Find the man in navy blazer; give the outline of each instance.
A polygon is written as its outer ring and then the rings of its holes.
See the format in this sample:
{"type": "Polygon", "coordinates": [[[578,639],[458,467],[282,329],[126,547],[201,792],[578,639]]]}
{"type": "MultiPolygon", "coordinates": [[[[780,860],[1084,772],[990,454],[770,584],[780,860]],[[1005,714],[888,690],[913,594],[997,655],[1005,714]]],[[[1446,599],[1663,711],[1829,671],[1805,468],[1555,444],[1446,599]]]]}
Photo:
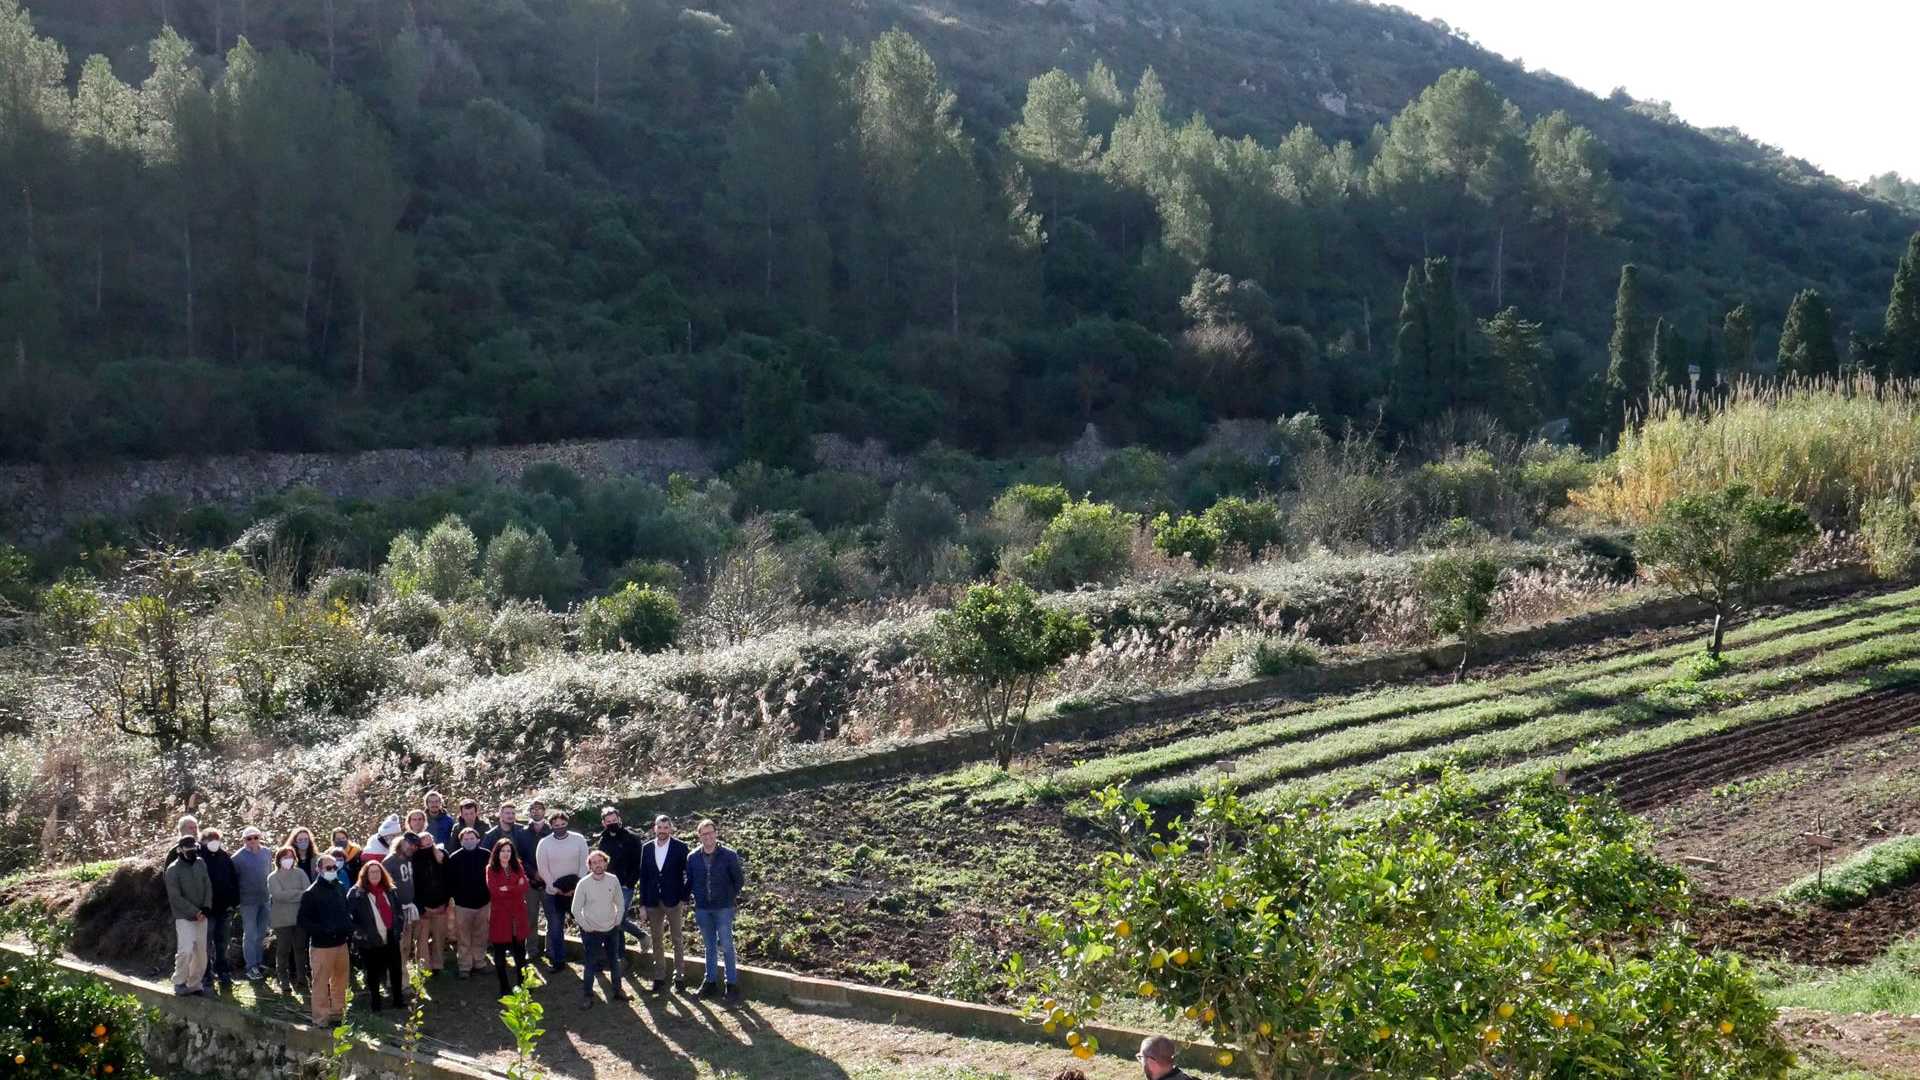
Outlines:
{"type": "Polygon", "coordinates": [[[689,897],[686,880],[686,865],[690,847],[685,842],[673,837],[673,822],[667,814],[656,816],[653,840],[644,846],[640,865],[639,894],[646,912],[654,959],[655,977],[651,989],[656,994],[666,992],[668,975],[664,951],[666,931],[670,929],[673,948],[673,964],[671,975],[675,989],[684,991],[684,907],[689,897]]]}

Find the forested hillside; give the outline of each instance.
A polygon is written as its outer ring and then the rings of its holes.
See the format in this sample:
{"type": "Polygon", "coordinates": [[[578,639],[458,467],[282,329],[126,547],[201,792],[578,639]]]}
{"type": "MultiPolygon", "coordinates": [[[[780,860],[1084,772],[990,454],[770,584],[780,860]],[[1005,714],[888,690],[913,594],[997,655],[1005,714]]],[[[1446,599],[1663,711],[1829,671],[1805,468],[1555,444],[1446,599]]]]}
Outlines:
{"type": "Polygon", "coordinates": [[[1091,420],[1112,440],[1184,447],[1213,419],[1296,413],[1384,419],[1391,435],[1442,409],[1485,409],[1516,427],[1571,414],[1579,434],[1598,430],[1609,400],[1602,384],[1621,263],[1633,261],[1653,373],[1770,366],[1789,301],[1810,287],[1825,296],[1832,353],[1872,363],[1893,269],[1916,222],[1895,177],[1866,195],[1732,132],[1701,132],[1621,93],[1605,100],[1507,62],[1402,11],[1343,0],[707,0],[139,0],[0,1],[0,457],[61,462],[115,455],[531,440],[620,433],[732,439],[746,456],[794,465],[811,429],[996,453],[1070,438],[1091,420]],[[1751,316],[1725,341],[1723,318],[1742,303],[1751,316]]]}

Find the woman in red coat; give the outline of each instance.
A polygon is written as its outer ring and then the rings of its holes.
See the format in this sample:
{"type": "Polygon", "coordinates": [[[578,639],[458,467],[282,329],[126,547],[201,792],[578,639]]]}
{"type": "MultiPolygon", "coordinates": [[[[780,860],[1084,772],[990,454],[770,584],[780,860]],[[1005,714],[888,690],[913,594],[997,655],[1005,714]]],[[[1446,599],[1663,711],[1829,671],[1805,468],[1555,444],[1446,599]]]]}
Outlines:
{"type": "Polygon", "coordinates": [[[489,942],[491,954],[503,997],[518,987],[526,960],[524,942],[530,935],[526,907],[522,900],[530,884],[511,838],[502,838],[493,847],[485,873],[486,883],[491,901],[489,915],[489,942]],[[514,962],[510,980],[507,962],[510,953],[514,962]]]}

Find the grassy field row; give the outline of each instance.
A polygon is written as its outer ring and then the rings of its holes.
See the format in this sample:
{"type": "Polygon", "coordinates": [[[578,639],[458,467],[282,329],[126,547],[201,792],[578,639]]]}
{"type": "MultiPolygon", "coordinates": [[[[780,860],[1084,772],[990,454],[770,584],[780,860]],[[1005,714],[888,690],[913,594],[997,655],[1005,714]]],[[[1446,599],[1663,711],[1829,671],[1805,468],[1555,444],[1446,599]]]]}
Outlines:
{"type": "MultiPolygon", "coordinates": [[[[1010,779],[990,786],[975,796],[982,801],[1017,801],[1033,798],[1070,796],[1111,784],[1153,776],[1314,735],[1437,710],[1460,710],[1508,696],[1574,687],[1587,682],[1648,668],[1699,652],[1698,642],[1635,652],[1570,667],[1558,667],[1481,682],[1391,690],[1361,695],[1327,706],[1300,705],[1224,731],[1145,750],[1090,760],[1037,780],[1010,779]]],[[[1849,628],[1879,613],[1896,615],[1920,601],[1920,589],[1762,620],[1733,630],[1727,639],[1736,657],[1745,649],[1801,632],[1849,628]]],[[[1610,688],[1615,692],[1632,688],[1624,685],[1610,688]]]]}
{"type": "Polygon", "coordinates": [[[1859,692],[1852,677],[1868,671],[1861,685],[1872,689],[1872,670],[1920,658],[1919,632],[1885,637],[1830,651],[1806,662],[1698,684],[1674,684],[1606,708],[1544,718],[1516,727],[1483,733],[1421,750],[1388,755],[1364,763],[1272,785],[1251,797],[1262,802],[1299,797],[1339,799],[1433,774],[1446,765],[1467,769],[1475,781],[1500,774],[1502,779],[1487,781],[1504,785],[1507,769],[1525,776],[1569,766],[1570,761],[1589,766],[1631,755],[1622,754],[1588,760],[1579,756],[1587,750],[1613,745],[1648,745],[1640,737],[1675,729],[1696,730],[1703,721],[1732,718],[1726,730],[1803,711],[1799,702],[1838,700],[1819,696],[1829,687],[1842,687],[1841,699],[1859,692]],[[1785,696],[1743,701],[1801,684],[1810,684],[1785,696]],[[1555,753],[1575,743],[1583,744],[1569,751],[1555,753]]]}
{"type": "MultiPolygon", "coordinates": [[[[1541,694],[1515,695],[1501,700],[1405,716],[1373,724],[1346,727],[1304,742],[1278,744],[1235,759],[1221,760],[1138,786],[1137,793],[1150,802],[1186,801],[1222,781],[1250,788],[1470,736],[1529,728],[1529,721],[1559,721],[1620,709],[1619,723],[1653,719],[1682,705],[1666,687],[1675,680],[1670,668],[1656,668],[1627,675],[1585,680],[1576,686],[1541,694]]],[[[1778,687],[1779,662],[1810,652],[1841,649],[1866,637],[1884,641],[1920,629],[1920,610],[1908,610],[1801,634],[1775,638],[1725,654],[1733,674],[1712,680],[1715,693],[1736,694],[1755,688],[1778,687]]]]}

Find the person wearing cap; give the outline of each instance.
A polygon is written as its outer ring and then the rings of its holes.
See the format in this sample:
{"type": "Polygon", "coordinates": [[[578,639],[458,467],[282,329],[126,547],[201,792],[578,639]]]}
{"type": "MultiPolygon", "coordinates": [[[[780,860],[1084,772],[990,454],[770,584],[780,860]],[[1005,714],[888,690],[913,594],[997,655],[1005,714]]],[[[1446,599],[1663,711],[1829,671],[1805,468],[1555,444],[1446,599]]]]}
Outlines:
{"type": "Polygon", "coordinates": [[[181,996],[201,993],[207,964],[207,923],[213,901],[213,886],[205,867],[199,860],[199,843],[195,838],[183,836],[177,839],[172,863],[162,873],[176,935],[176,952],[173,973],[173,993],[181,996]]]}
{"type": "Polygon", "coordinates": [[[570,831],[567,813],[557,808],[548,815],[548,833],[536,845],[536,869],[545,887],[544,909],[547,922],[546,938],[548,960],[555,969],[565,968],[564,927],[575,886],[587,872],[588,845],[584,835],[570,831]]]}
{"type": "Polygon", "coordinates": [[[630,935],[636,944],[642,939],[642,932],[629,915],[639,880],[644,845],[638,837],[624,827],[620,813],[616,807],[608,806],[601,811],[602,832],[598,838],[597,849],[608,855],[609,871],[619,882],[623,897],[619,929],[624,937],[619,946],[625,948],[624,935],[630,935]]]}
{"type": "Polygon", "coordinates": [[[705,978],[699,992],[703,998],[719,995],[720,962],[724,959],[725,995],[728,1003],[739,1000],[733,927],[739,896],[744,887],[744,867],[738,853],[718,842],[716,823],[702,819],[696,830],[699,846],[688,855],[686,880],[694,905],[694,917],[702,935],[705,954],[705,978]]]}
{"type": "Polygon", "coordinates": [[[465,825],[457,835],[458,848],[445,858],[444,870],[453,906],[453,933],[455,945],[456,976],[463,979],[481,970],[487,956],[490,918],[490,893],[486,879],[486,869],[490,853],[480,845],[480,832],[472,825],[465,825]]]}
{"type": "Polygon", "coordinates": [[[610,978],[609,1001],[627,1001],[628,997],[620,983],[621,924],[625,916],[624,893],[617,877],[607,872],[610,860],[605,850],[594,850],[587,856],[588,874],[580,879],[574,891],[571,913],[581,932],[584,960],[582,982],[582,1008],[591,1008],[597,973],[604,967],[610,978]]]}
{"type": "Polygon", "coordinates": [[[393,853],[395,843],[405,830],[402,819],[398,813],[387,816],[362,848],[363,863],[366,859],[378,859],[383,860],[393,853]]]}
{"type": "Polygon", "coordinates": [[[689,849],[685,842],[673,836],[672,818],[660,813],[654,821],[652,841],[646,844],[641,863],[640,900],[647,913],[654,968],[652,993],[665,993],[670,976],[676,990],[684,990],[684,909],[689,897],[686,887],[686,865],[689,849]],[[665,941],[670,932],[673,946],[673,966],[670,973],[665,961],[665,941]]]}
{"type": "Polygon", "coordinates": [[[500,840],[507,839],[512,842],[522,874],[528,881],[523,897],[526,931],[522,945],[530,948],[543,904],[544,892],[535,872],[536,836],[517,820],[517,808],[513,802],[503,802],[498,809],[498,819],[494,827],[483,835],[482,847],[490,853],[496,850],[500,840]]]}
{"type": "Polygon", "coordinates": [[[225,851],[221,830],[209,826],[201,832],[200,861],[205,868],[212,887],[212,898],[206,928],[207,965],[203,975],[202,989],[211,990],[217,978],[223,993],[232,990],[232,975],[229,951],[229,931],[233,913],[239,902],[239,887],[238,876],[230,854],[225,851]]]}
{"type": "Polygon", "coordinates": [[[267,848],[260,830],[249,825],[242,832],[240,849],[232,854],[232,863],[238,879],[238,904],[242,927],[242,948],[245,976],[250,981],[264,981],[267,977],[265,949],[267,933],[271,923],[271,900],[266,882],[274,867],[274,853],[267,848]]]}
{"type": "Polygon", "coordinates": [[[1174,1040],[1164,1035],[1155,1035],[1144,1038],[1136,1058],[1141,1064],[1147,1080],[1191,1080],[1190,1076],[1175,1065],[1178,1048],[1174,1040]]]}

